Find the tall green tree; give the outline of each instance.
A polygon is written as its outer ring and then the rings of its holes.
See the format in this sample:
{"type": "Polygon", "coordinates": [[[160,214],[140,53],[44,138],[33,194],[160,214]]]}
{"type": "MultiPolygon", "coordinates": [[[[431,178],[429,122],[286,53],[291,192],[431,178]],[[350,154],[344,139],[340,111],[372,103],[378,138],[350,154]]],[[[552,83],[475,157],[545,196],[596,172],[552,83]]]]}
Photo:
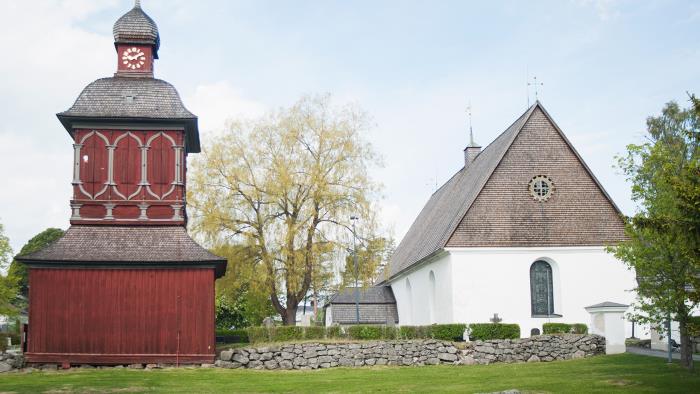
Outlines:
{"type": "MultiPolygon", "coordinates": [[[[393,252],[394,248],[393,238],[377,237],[366,239],[360,236],[357,247],[357,277],[359,285],[364,286],[371,286],[377,281],[381,271],[384,266],[393,252]]],[[[342,285],[353,287],[355,282],[354,250],[349,250],[345,260],[345,266],[342,277],[342,285]]]]}
{"type": "MultiPolygon", "coordinates": [[[[64,233],[63,229],[55,228],[48,228],[33,237],[20,249],[19,255],[26,255],[42,249],[60,238],[64,233]]],[[[25,265],[13,259],[8,270],[8,275],[13,277],[17,280],[20,294],[25,297],[28,297],[28,273],[25,265]]]]}
{"type": "Polygon", "coordinates": [[[264,284],[264,276],[259,265],[255,264],[254,250],[244,245],[236,244],[224,244],[213,247],[212,252],[226,258],[228,262],[226,274],[216,281],[216,327],[228,329],[232,327],[239,328],[261,325],[264,318],[272,316],[277,312],[273,308],[264,284]]]}
{"type": "Polygon", "coordinates": [[[231,123],[229,130],[205,146],[203,154],[193,162],[187,199],[193,209],[192,229],[214,244],[241,243],[255,252],[253,262],[261,275],[268,298],[285,324],[295,325],[297,305],[316,287],[323,285],[338,250],[347,247],[344,243],[350,228],[350,216],[355,215],[364,219],[373,217],[371,202],[378,188],[368,175],[368,168],[377,163],[377,157],[362,133],[370,126],[368,116],[354,105],[334,106],[329,95],[302,98],[290,108],[277,111],[257,120],[231,123]]]}
{"type": "MultiPolygon", "coordinates": [[[[0,274],[0,315],[13,316],[17,314],[17,308],[13,305],[17,296],[17,282],[15,278],[10,275],[4,275],[0,274]]],[[[0,222],[0,270],[4,271],[7,267],[12,257],[12,249],[10,245],[8,237],[4,233],[4,227],[0,222]]]]}
{"type": "Polygon", "coordinates": [[[700,245],[699,229],[700,206],[697,202],[700,151],[698,135],[700,131],[700,118],[696,99],[693,108],[683,109],[673,101],[664,107],[660,116],[647,118],[646,143],[628,145],[626,156],[619,158],[619,165],[632,183],[632,197],[639,207],[638,213],[627,219],[626,232],[629,238],[612,249],[616,256],[636,272],[638,282],[635,320],[660,325],[669,318],[678,322],[680,327],[682,365],[693,368],[692,352],[688,329],[689,318],[698,304],[697,294],[700,265],[697,258],[700,245]]]}

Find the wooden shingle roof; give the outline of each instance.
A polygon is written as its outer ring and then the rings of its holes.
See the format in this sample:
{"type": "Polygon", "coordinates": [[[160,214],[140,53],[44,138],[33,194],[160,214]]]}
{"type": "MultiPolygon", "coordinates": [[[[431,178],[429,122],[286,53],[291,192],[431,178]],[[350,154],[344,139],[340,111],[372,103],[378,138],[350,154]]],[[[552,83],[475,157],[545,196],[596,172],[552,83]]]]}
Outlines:
{"type": "Polygon", "coordinates": [[[157,26],[153,19],[144,12],[141,7],[139,2],[137,1],[132,9],[119,18],[115,23],[113,27],[113,34],[115,43],[154,44],[154,58],[158,58],[157,52],[160,44],[160,39],[157,26]]]}
{"type": "MultiPolygon", "coordinates": [[[[585,169],[612,206],[612,210],[619,214],[620,212],[598,181],[590,171],[571,144],[538,101],[524,113],[489,145],[481,151],[469,165],[461,169],[432,195],[409,229],[397,248],[379,279],[381,283],[385,283],[422,261],[441,252],[446,246],[465,216],[472,206],[524,127],[536,112],[538,119],[543,115],[553,126],[557,133],[585,169]]],[[[491,207],[497,211],[507,211],[511,208],[507,204],[499,207],[491,207]]]]}
{"type": "Polygon", "coordinates": [[[186,228],[179,226],[96,226],[76,225],[70,227],[62,237],[39,251],[26,255],[15,257],[19,261],[30,264],[57,265],[103,265],[108,264],[131,265],[187,265],[212,264],[216,265],[217,277],[224,274],[227,260],[213,254],[195,242],[187,233],[186,228]]]}

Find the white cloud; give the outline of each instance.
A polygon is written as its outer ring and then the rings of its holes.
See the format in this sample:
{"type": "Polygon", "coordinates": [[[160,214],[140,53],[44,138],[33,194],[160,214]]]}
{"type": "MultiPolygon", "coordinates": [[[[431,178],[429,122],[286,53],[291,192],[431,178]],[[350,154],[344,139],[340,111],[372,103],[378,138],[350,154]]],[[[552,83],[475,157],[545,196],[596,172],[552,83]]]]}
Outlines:
{"type": "Polygon", "coordinates": [[[225,125],[227,120],[235,118],[252,118],[262,115],[265,111],[266,107],[262,104],[254,100],[244,97],[243,93],[232,86],[230,82],[224,80],[209,84],[202,84],[197,86],[193,94],[189,97],[185,101],[192,112],[196,114],[199,118],[199,125],[202,132],[221,130],[225,125]]]}

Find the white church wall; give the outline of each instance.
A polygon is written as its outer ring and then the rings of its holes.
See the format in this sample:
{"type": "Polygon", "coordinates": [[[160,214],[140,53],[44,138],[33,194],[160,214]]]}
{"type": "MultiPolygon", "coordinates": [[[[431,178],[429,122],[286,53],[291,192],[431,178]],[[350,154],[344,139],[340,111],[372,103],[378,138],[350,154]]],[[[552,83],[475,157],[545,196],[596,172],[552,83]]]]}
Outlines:
{"type": "MultiPolygon", "coordinates": [[[[520,325],[522,337],[528,337],[532,328],[542,329],[542,324],[547,322],[584,323],[590,326],[590,317],[584,307],[606,301],[629,304],[634,300],[634,293],[627,291],[635,287],[635,277],[633,272],[626,269],[625,265],[606,252],[603,247],[549,247],[545,248],[449,248],[452,276],[452,286],[454,290],[452,320],[456,322],[472,323],[487,322],[497,313],[504,323],[516,323],[520,325]],[[533,318],[531,314],[530,279],[530,267],[537,260],[547,261],[552,267],[554,297],[554,312],[563,317],[533,318]]],[[[625,323],[626,336],[631,336],[631,323],[625,323]]],[[[430,269],[429,265],[422,270],[430,269]]]]}
{"type": "Polygon", "coordinates": [[[434,323],[452,323],[452,288],[450,254],[443,254],[442,256],[403,275],[390,282],[398,307],[400,325],[428,325],[434,323]],[[431,273],[435,280],[431,282],[431,273]]]}

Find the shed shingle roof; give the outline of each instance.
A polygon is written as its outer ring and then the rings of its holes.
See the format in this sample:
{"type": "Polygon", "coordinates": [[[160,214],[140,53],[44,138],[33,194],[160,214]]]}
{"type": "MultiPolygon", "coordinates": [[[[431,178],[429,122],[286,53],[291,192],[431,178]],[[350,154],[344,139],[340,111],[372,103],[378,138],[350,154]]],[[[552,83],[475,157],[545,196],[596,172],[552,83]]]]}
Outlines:
{"type": "MultiPolygon", "coordinates": [[[[366,288],[359,288],[359,303],[364,304],[395,304],[396,302],[392,289],[388,286],[374,286],[366,288]]],[[[331,304],[355,304],[355,287],[348,287],[343,289],[342,289],[331,298],[329,302],[331,304]]]]}
{"type": "Polygon", "coordinates": [[[154,57],[158,58],[157,53],[160,39],[158,29],[156,23],[141,8],[138,1],[133,8],[118,19],[113,26],[113,34],[115,43],[134,43],[151,44],[155,46],[154,57]]]}
{"type": "MultiPolygon", "coordinates": [[[[487,182],[522,129],[535,111],[539,109],[551,120],[550,116],[538,101],[533,105],[490,144],[467,166],[461,169],[432,195],[400,243],[379,279],[383,283],[430,256],[439,252],[446,246],[451,236],[487,182]]],[[[556,125],[551,121],[557,130],[576,155],[602,191],[618,212],[619,210],[587,167],[573,147],[556,125]]]]}
{"type": "Polygon", "coordinates": [[[179,226],[96,226],[76,225],[69,228],[62,237],[39,251],[23,256],[17,256],[17,260],[27,263],[58,264],[160,264],[183,264],[187,265],[208,263],[217,265],[217,277],[225,271],[226,259],[213,254],[195,242],[187,233],[186,228],[179,226]]]}

